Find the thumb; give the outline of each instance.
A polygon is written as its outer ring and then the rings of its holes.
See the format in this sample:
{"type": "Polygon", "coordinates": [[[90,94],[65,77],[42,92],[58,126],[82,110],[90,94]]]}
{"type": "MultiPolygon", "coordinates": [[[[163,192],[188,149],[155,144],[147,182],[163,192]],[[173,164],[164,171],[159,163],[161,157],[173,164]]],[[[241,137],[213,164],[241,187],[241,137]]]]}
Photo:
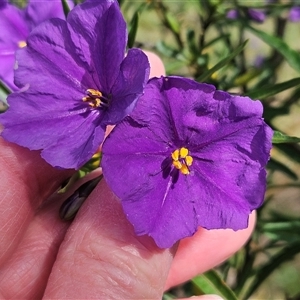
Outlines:
{"type": "Polygon", "coordinates": [[[119,201],[108,188],[104,180],[102,180],[83,206],[70,228],[60,249],[49,279],[49,283],[45,293],[45,298],[56,299],[66,298],[75,299],[161,299],[173,256],[175,249],[159,249],[151,238],[145,236],[139,237],[135,235],[132,225],[128,222],[124,214],[119,201]]]}

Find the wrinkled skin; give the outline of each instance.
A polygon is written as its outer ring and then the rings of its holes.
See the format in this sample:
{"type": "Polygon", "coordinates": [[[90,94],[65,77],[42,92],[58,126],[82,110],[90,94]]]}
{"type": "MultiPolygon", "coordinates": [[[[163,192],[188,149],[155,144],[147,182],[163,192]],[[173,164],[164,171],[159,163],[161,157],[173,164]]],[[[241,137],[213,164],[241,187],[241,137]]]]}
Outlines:
{"type": "MultiPolygon", "coordinates": [[[[253,229],[255,218],[254,214],[251,215],[248,229],[235,232],[231,230],[208,230],[201,229],[192,237],[181,241],[178,246],[165,250],[158,249],[151,238],[135,236],[133,229],[124,216],[120,204],[106,185],[105,181],[101,181],[85,203],[73,222],[62,222],[57,215],[61,204],[71,191],[66,195],[52,195],[64,179],[71,175],[72,171],[55,169],[41,159],[39,153],[6,142],[0,139],[0,187],[1,191],[0,206],[0,299],[7,299],[98,299],[161,299],[163,291],[188,279],[222,262],[240,248],[247,240],[253,229]]],[[[152,76],[158,76],[164,73],[163,65],[159,59],[152,54],[149,54],[152,70],[152,76]]],[[[217,299],[210,296],[203,296],[199,299],[217,299]]]]}

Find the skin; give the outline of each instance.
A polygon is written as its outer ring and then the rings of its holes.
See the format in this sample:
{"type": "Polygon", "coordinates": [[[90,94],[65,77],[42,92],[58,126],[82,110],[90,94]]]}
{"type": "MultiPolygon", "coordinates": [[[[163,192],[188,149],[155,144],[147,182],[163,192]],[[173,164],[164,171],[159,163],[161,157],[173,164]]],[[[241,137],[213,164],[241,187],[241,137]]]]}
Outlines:
{"type": "MultiPolygon", "coordinates": [[[[219,264],[236,252],[248,239],[254,227],[255,215],[251,214],[248,229],[235,232],[231,230],[205,230],[200,228],[194,236],[183,240],[171,249],[158,249],[152,239],[146,236],[137,237],[122,211],[119,201],[108,188],[104,180],[101,181],[86,201],[72,222],[65,222],[59,219],[58,212],[61,203],[83,182],[79,182],[66,194],[54,193],[62,181],[72,175],[72,171],[55,169],[42,160],[38,152],[29,150],[7,142],[0,138],[0,191],[0,299],[156,299],[161,299],[163,291],[219,264]]],[[[165,72],[163,65],[159,58],[153,54],[147,52],[152,68],[152,76],[159,76],[165,72]]],[[[197,299],[220,299],[215,296],[202,296],[197,299]]],[[[90,177],[96,176],[99,171],[95,171],[90,177]]]]}

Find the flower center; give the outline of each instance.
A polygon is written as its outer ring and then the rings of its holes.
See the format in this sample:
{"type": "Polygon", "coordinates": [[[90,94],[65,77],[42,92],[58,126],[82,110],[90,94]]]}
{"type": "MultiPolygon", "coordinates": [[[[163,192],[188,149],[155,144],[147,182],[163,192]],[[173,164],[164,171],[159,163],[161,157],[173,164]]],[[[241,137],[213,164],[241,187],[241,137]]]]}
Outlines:
{"type": "Polygon", "coordinates": [[[109,105],[109,99],[103,95],[100,91],[93,89],[87,89],[86,94],[88,95],[82,98],[82,101],[87,102],[93,108],[99,108],[97,107],[107,108],[109,105]]]}
{"type": "Polygon", "coordinates": [[[26,41],[21,40],[21,41],[18,42],[18,47],[21,48],[28,46],[27,45],[26,41]]]}
{"type": "Polygon", "coordinates": [[[189,153],[188,149],[183,147],[179,149],[177,149],[171,154],[173,161],[173,165],[176,169],[180,170],[182,174],[187,175],[190,173],[189,166],[191,166],[193,161],[193,160],[192,156],[188,155],[189,153]]]}

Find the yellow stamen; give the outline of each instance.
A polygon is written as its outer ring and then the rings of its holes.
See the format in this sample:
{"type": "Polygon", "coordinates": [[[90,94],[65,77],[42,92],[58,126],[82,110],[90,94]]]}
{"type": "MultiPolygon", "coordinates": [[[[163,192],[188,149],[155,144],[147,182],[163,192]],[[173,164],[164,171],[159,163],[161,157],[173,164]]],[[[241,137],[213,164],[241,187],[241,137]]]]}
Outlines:
{"type": "Polygon", "coordinates": [[[188,149],[183,147],[181,148],[180,149],[180,157],[182,158],[186,158],[186,157],[188,154],[188,149]]]}
{"type": "Polygon", "coordinates": [[[180,170],[184,175],[188,175],[190,172],[187,166],[186,165],[182,165],[182,168],[180,170]]]}
{"type": "Polygon", "coordinates": [[[21,48],[28,46],[27,45],[26,41],[19,41],[18,43],[18,47],[21,48]]]}
{"type": "Polygon", "coordinates": [[[193,161],[193,157],[189,155],[188,156],[189,152],[188,149],[184,147],[181,148],[176,150],[172,152],[171,156],[173,160],[172,164],[176,169],[180,170],[182,174],[187,175],[190,173],[189,166],[191,166],[193,161]]]}
{"type": "Polygon", "coordinates": [[[94,89],[87,89],[87,93],[91,95],[89,96],[94,96],[101,97],[102,95],[103,94],[99,91],[94,89]]]}
{"type": "Polygon", "coordinates": [[[182,167],[182,165],[180,161],[173,161],[173,163],[174,167],[180,170],[182,167]]]}
{"type": "Polygon", "coordinates": [[[178,149],[176,150],[172,153],[172,157],[174,161],[178,161],[179,157],[179,150],[178,149]]]}
{"type": "Polygon", "coordinates": [[[191,156],[187,156],[186,155],[185,160],[187,166],[191,166],[193,161],[193,157],[191,156]]]}
{"type": "Polygon", "coordinates": [[[88,89],[86,90],[87,96],[82,97],[82,101],[86,102],[90,102],[88,104],[93,108],[95,108],[100,107],[102,103],[101,98],[103,96],[101,92],[97,90],[93,89],[88,89]]]}

